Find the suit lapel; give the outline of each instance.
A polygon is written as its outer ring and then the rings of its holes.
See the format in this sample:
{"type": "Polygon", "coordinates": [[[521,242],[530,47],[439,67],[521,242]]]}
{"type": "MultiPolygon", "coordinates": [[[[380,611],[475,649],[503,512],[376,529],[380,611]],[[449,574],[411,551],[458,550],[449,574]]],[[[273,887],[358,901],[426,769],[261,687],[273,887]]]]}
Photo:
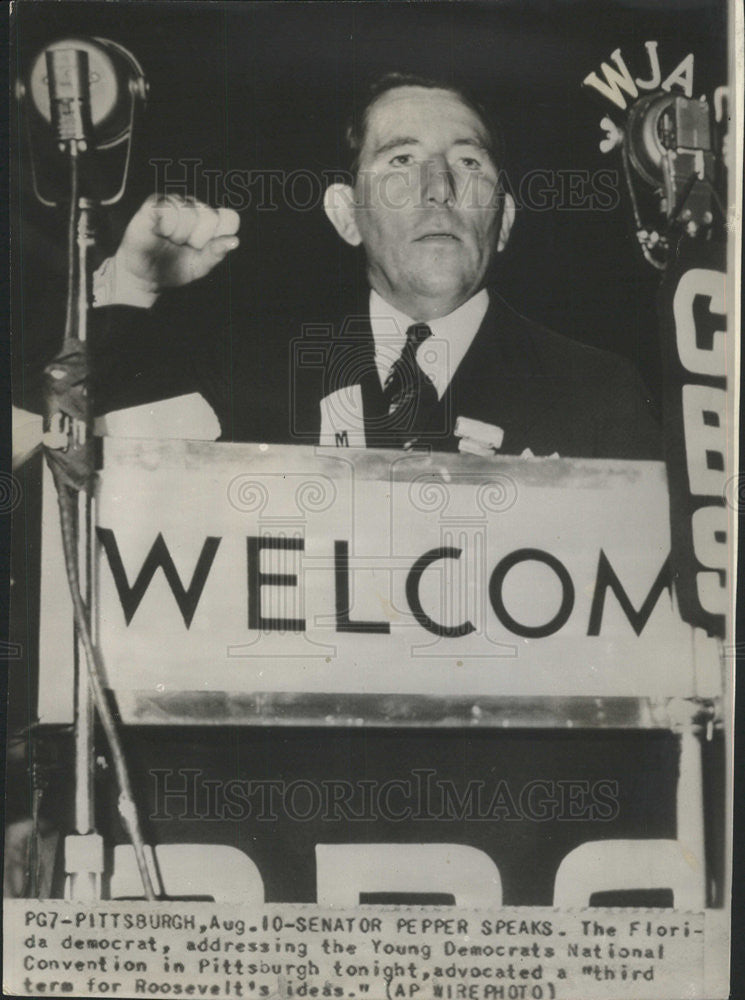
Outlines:
{"type": "Polygon", "coordinates": [[[518,455],[531,445],[536,401],[534,397],[535,377],[540,372],[541,360],[531,339],[526,333],[517,316],[496,293],[491,291],[489,308],[472,343],[448,388],[449,405],[453,426],[458,416],[472,418],[502,429],[504,436],[500,453],[518,455]]]}
{"type": "Polygon", "coordinates": [[[386,413],[384,398],[375,363],[375,347],[368,313],[363,316],[359,314],[345,321],[334,340],[326,367],[325,395],[321,402],[321,430],[320,441],[321,445],[361,447],[380,447],[380,429],[386,413]]]}

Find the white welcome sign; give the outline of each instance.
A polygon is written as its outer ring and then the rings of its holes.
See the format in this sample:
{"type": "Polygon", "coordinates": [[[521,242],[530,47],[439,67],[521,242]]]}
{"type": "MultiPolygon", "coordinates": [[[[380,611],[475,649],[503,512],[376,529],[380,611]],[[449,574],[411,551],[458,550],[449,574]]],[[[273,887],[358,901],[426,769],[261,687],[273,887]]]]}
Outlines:
{"type": "MultiPolygon", "coordinates": [[[[151,721],[176,698],[188,696],[208,712],[215,699],[334,695],[451,698],[648,698],[711,696],[716,690],[703,690],[691,629],[680,621],[668,590],[669,516],[664,466],[653,462],[483,458],[471,456],[300,447],[106,439],[95,505],[94,629],[107,677],[124,718],[151,721]]],[[[48,491],[45,506],[40,715],[47,722],[71,718],[71,666],[63,631],[72,614],[64,586],[54,498],[48,491]]]]}

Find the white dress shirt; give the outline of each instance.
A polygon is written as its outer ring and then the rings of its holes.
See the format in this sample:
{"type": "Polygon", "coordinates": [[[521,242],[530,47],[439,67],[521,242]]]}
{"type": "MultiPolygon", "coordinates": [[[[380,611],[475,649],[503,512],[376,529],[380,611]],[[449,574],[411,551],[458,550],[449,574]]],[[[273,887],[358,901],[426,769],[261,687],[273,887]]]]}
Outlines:
{"type": "MultiPolygon", "coordinates": [[[[426,324],[432,331],[432,336],[419,345],[416,356],[417,362],[422,370],[432,381],[441,399],[478,331],[488,307],[489,299],[485,288],[448,315],[431,321],[426,324]]],[[[391,369],[402,352],[406,341],[406,330],[417,322],[386,302],[374,289],[370,294],[369,304],[371,325],[375,348],[375,363],[382,387],[391,369]]]]}

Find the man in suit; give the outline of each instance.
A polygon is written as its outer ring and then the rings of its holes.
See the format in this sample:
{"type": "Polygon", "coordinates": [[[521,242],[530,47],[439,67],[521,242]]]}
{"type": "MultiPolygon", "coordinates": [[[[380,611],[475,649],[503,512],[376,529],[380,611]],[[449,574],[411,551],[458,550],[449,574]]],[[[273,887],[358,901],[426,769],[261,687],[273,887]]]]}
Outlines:
{"type": "MultiPolygon", "coordinates": [[[[195,383],[219,417],[224,437],[347,446],[422,447],[489,454],[646,459],[659,457],[658,433],[643,386],[630,365],[612,356],[544,330],[515,313],[489,285],[495,259],[506,246],[515,216],[515,204],[500,182],[502,151],[498,130],[484,106],[450,83],[391,73],[376,82],[351,122],[347,135],[353,171],[351,184],[333,184],[326,192],[325,211],[344,242],[364,249],[370,294],[353,320],[338,324],[314,356],[323,362],[308,365],[301,350],[296,354],[291,398],[281,400],[270,428],[259,418],[256,392],[239,417],[226,406],[236,387],[205,363],[193,373],[195,383]]],[[[142,324],[141,310],[150,308],[165,288],[182,285],[207,274],[237,243],[237,213],[171,197],[149,199],[131,222],[115,256],[96,277],[98,305],[130,305],[138,309],[119,311],[115,326],[142,324]]],[[[98,336],[99,399],[117,401],[116,366],[107,371],[106,336],[98,336]]]]}
{"type": "MultiPolygon", "coordinates": [[[[365,249],[369,292],[361,308],[333,328],[322,341],[298,337],[293,392],[267,391],[268,372],[254,373],[255,382],[233,403],[240,390],[233,372],[209,361],[210,351],[176,359],[151,311],[162,292],[206,276],[238,245],[236,212],[174,197],[148,199],[130,223],[119,248],[95,275],[91,342],[95,401],[100,412],[198,389],[218,416],[224,438],[353,446],[420,447],[491,454],[645,459],[658,457],[657,431],[640,381],[625,362],[545,330],[516,314],[490,286],[492,264],[508,242],[515,214],[513,200],[500,186],[501,144],[486,110],[462,90],[438,81],[391,74],[377,82],[348,131],[354,183],[331,185],[325,199],[326,214],[344,242],[365,249]],[[137,343],[155,352],[143,363],[137,343]],[[153,356],[171,373],[159,372],[153,356]]],[[[9,879],[13,895],[20,863],[10,864],[9,879]]],[[[16,842],[25,843],[27,824],[21,824],[16,842]]],[[[289,385],[284,371],[276,380],[279,387],[289,385]]]]}

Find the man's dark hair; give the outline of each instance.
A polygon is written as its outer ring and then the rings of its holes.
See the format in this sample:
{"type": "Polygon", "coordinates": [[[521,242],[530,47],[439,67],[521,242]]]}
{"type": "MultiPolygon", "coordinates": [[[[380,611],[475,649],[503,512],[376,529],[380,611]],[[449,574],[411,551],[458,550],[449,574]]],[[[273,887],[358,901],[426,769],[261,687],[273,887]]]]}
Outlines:
{"type": "Polygon", "coordinates": [[[419,87],[445,90],[454,94],[475,113],[485,127],[489,153],[498,169],[503,167],[504,147],[500,125],[492,108],[474,95],[469,87],[454,79],[429,77],[395,71],[378,76],[371,81],[353,111],[346,128],[346,144],[350,171],[356,176],[359,166],[359,158],[365,140],[370,110],[379,98],[388,91],[401,87],[419,87]]]}

